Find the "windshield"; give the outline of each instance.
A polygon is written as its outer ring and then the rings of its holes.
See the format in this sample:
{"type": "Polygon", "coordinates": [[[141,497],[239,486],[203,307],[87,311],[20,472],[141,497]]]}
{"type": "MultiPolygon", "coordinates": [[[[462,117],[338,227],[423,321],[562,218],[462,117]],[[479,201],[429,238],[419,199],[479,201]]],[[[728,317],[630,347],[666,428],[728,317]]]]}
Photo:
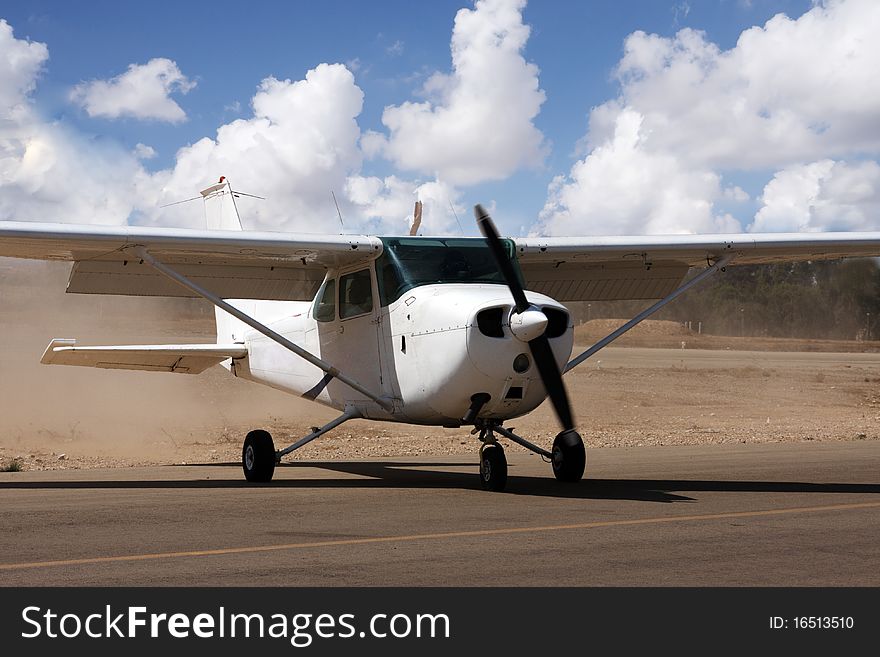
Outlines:
{"type": "MultiPolygon", "coordinates": [[[[485,283],[506,284],[484,239],[480,238],[431,238],[409,237],[391,238],[383,237],[384,254],[377,260],[377,271],[381,305],[385,306],[397,299],[407,290],[421,285],[444,283],[485,283]]],[[[522,279],[514,255],[514,243],[510,240],[502,240],[518,274],[522,279]]]]}

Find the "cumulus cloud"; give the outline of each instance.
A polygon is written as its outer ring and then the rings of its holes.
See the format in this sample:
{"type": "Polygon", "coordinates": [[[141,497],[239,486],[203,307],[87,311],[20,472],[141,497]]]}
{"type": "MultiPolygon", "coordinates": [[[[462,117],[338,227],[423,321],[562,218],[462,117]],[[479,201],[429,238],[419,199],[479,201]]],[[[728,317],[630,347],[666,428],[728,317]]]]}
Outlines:
{"type": "Polygon", "coordinates": [[[741,187],[735,185],[724,188],[721,196],[728,201],[741,202],[749,201],[750,197],[748,193],[744,191],[741,187]]]}
{"type": "MultiPolygon", "coordinates": [[[[0,77],[4,106],[23,106],[15,122],[0,125],[0,219],[202,227],[204,218],[197,203],[160,207],[193,196],[196,190],[226,175],[237,189],[266,197],[265,202],[242,198],[239,205],[246,228],[314,232],[339,232],[331,191],[336,193],[347,231],[407,232],[415,199],[423,202],[423,234],[460,233],[456,215],[466,212],[459,199],[458,185],[502,178],[520,167],[541,163],[545,141],[532,122],[544,100],[535,67],[521,56],[530,31],[522,22],[523,0],[479,0],[473,8],[458,12],[451,43],[453,67],[449,74],[434,74],[422,91],[430,100],[387,108],[384,117],[388,133],[363,132],[358,123],[364,97],[349,68],[340,64],[320,64],[297,80],[263,79],[251,100],[251,111],[218,127],[216,132],[178,150],[170,167],[150,172],[142,164],[157,155],[146,143],[127,147],[112,141],[83,137],[61,122],[45,122],[27,101],[49,52],[45,45],[15,39],[9,26],[1,23],[0,77]],[[363,171],[363,158],[384,155],[412,174],[372,176],[363,171]]],[[[90,116],[147,118],[175,122],[186,117],[171,95],[187,92],[195,84],[170,60],[157,58],[108,80],[84,81],[70,95],[90,116]]]]}
{"type": "Polygon", "coordinates": [[[77,135],[56,124],[46,124],[29,117],[16,121],[13,129],[6,125],[0,133],[14,132],[9,140],[0,134],[0,220],[45,221],[98,224],[124,224],[135,207],[134,189],[143,182],[145,175],[135,157],[114,144],[96,144],[77,135]]]}
{"type": "Polygon", "coordinates": [[[752,27],[741,34],[735,47],[724,52],[698,32],[685,28],[669,39],[636,31],[625,40],[625,53],[616,70],[623,89],[615,103],[643,111],[653,147],[688,153],[693,161],[719,167],[757,167],[780,166],[824,156],[831,157],[880,148],[880,124],[875,120],[880,108],[880,85],[876,84],[876,62],[880,61],[880,42],[874,37],[880,21],[880,4],[869,0],[834,0],[816,7],[794,20],[780,13],[761,27],[752,27]]]}
{"type": "Polygon", "coordinates": [[[157,155],[155,149],[148,145],[141,143],[137,143],[133,151],[136,158],[142,160],[155,158],[157,155]]]}
{"type": "Polygon", "coordinates": [[[117,145],[84,139],[57,123],[49,123],[40,118],[28,98],[35,88],[38,76],[49,54],[45,44],[16,39],[9,24],[0,19],[0,219],[111,224],[124,223],[134,206],[131,189],[145,176],[135,157],[117,145]]]}
{"type": "Polygon", "coordinates": [[[370,155],[382,154],[403,170],[420,172],[457,185],[470,185],[485,181],[503,179],[522,167],[537,166],[543,162],[545,147],[543,135],[533,123],[546,96],[539,86],[537,66],[526,61],[522,54],[531,29],[522,22],[523,0],[477,0],[474,9],[462,9],[457,13],[451,43],[452,73],[434,73],[421,90],[427,100],[386,107],[381,120],[388,130],[387,136],[373,133],[364,142],[370,155]]]}
{"type": "Polygon", "coordinates": [[[12,28],[5,19],[0,19],[0,119],[7,118],[25,102],[29,94],[35,88],[37,76],[48,58],[48,49],[45,44],[15,38],[12,28]]]}
{"type": "Polygon", "coordinates": [[[706,232],[728,232],[741,230],[739,224],[728,215],[715,216],[712,202],[722,193],[720,176],[710,171],[690,169],[671,153],[651,151],[643,148],[644,129],[642,114],[628,109],[618,115],[613,136],[607,141],[594,149],[588,157],[575,164],[568,176],[558,176],[551,185],[548,201],[543,210],[543,231],[551,235],[582,234],[622,234],[706,232]]]}
{"type": "Polygon", "coordinates": [[[423,235],[446,235],[458,232],[456,214],[461,214],[465,210],[457,201],[458,192],[448,184],[436,181],[421,183],[392,176],[383,179],[373,176],[352,176],[346,182],[346,195],[349,201],[357,207],[358,213],[368,221],[369,231],[381,234],[408,234],[413,218],[414,202],[419,199],[423,204],[423,219],[419,232],[423,235]]]}
{"type": "MultiPolygon", "coordinates": [[[[156,153],[143,143],[129,149],[108,140],[84,138],[61,123],[41,118],[29,100],[50,53],[45,45],[15,38],[9,24],[0,19],[0,219],[203,226],[197,202],[159,210],[161,205],[193,196],[194,191],[226,174],[238,189],[267,196],[266,202],[241,200],[247,228],[323,232],[339,231],[330,191],[336,191],[348,231],[406,232],[416,197],[425,202],[424,233],[457,233],[454,212],[462,213],[457,186],[506,177],[517,168],[540,163],[545,140],[532,123],[545,97],[538,84],[537,68],[521,55],[530,31],[522,22],[523,1],[481,0],[456,15],[450,73],[432,75],[422,89],[426,101],[386,108],[383,119],[387,132],[362,132],[358,123],[364,97],[346,66],[322,63],[299,80],[264,79],[257,87],[248,115],[220,126],[215,133],[179,150],[170,168],[150,173],[141,163],[156,153]],[[364,174],[363,158],[386,156],[401,169],[418,172],[420,179],[364,174]]],[[[860,0],[821,3],[796,20],[781,15],[743,33],[734,49],[722,50],[691,29],[669,38],[639,33],[630,34],[616,72],[620,82],[619,96],[591,110],[585,155],[552,184],[536,230],[555,234],[677,232],[860,229],[878,228],[878,164],[872,160],[880,150],[880,90],[871,73],[880,54],[871,36],[880,22],[880,5],[860,0]],[[755,203],[757,216],[735,218],[717,208],[753,208],[748,192],[724,181],[729,170],[776,171],[755,203]]],[[[117,108],[94,111],[123,114],[129,75],[164,61],[148,78],[159,83],[153,96],[171,118],[184,113],[168,95],[192,86],[171,60],[152,60],[102,84],[117,108]]],[[[85,83],[78,93],[83,104],[94,83],[85,83]]]]}
{"type": "MultiPolygon", "coordinates": [[[[359,172],[361,156],[357,145],[360,133],[356,120],[362,106],[362,94],[349,71],[340,65],[320,65],[299,81],[264,79],[252,100],[253,116],[220,126],[214,138],[204,138],[178,151],[173,167],[152,173],[145,170],[139,161],[156,155],[151,147],[140,144],[129,150],[109,140],[85,139],[61,123],[44,121],[26,100],[34,88],[37,75],[48,54],[46,46],[15,39],[7,25],[0,25],[0,39],[6,40],[0,53],[0,74],[9,84],[4,85],[0,114],[8,118],[0,123],[0,219],[121,224],[125,222],[203,227],[203,214],[195,203],[160,209],[160,205],[191,197],[197,189],[226,174],[238,188],[268,196],[268,201],[249,204],[246,220],[250,228],[334,232],[338,230],[330,197],[331,188],[343,193],[348,177],[359,172]]],[[[356,228],[360,217],[350,216],[350,224],[356,228]]]]}
{"type": "Polygon", "coordinates": [[[169,95],[173,93],[187,94],[196,84],[183,75],[175,62],[166,58],[155,58],[144,64],[131,64],[126,72],[108,80],[95,80],[77,85],[70,94],[70,100],[83,107],[90,117],[112,118],[129,117],[179,123],[186,119],[186,113],[169,95]]]}
{"type": "MultiPolygon", "coordinates": [[[[237,189],[267,197],[266,201],[247,204],[247,228],[305,230],[311,232],[338,232],[338,225],[330,194],[333,190],[340,196],[348,176],[360,169],[361,155],[358,146],[360,130],[356,120],[362,108],[363,96],[350,71],[341,64],[322,64],[308,72],[302,81],[279,80],[271,76],[262,81],[252,101],[253,116],[220,126],[214,138],[204,138],[178,151],[174,168],[154,174],[155,185],[161,192],[156,205],[191,196],[194,185],[210,181],[222,174],[228,177],[237,189]]],[[[187,208],[178,206],[178,211],[146,212],[138,220],[153,223],[181,223],[185,214],[193,215],[193,221],[203,220],[187,208]]]]}
{"type": "MultiPolygon", "coordinates": [[[[588,154],[551,186],[538,229],[547,232],[701,232],[713,227],[736,228],[728,216],[716,217],[715,204],[721,201],[748,201],[745,190],[721,187],[720,179],[726,171],[779,171],[777,183],[764,192],[764,203],[774,200],[774,189],[811,168],[808,164],[880,153],[880,86],[876,82],[876,62],[880,60],[880,42],[874,36],[880,23],[880,4],[869,0],[828,0],[795,19],[781,14],[741,34],[735,47],[723,51],[700,32],[686,28],[669,38],[637,31],[626,38],[623,56],[616,69],[621,94],[591,111],[585,142],[588,154]],[[621,125],[639,125],[636,142],[621,142],[621,125]],[[606,171],[630,178],[631,186],[616,184],[606,171]],[[604,207],[604,222],[597,221],[590,208],[604,207]]],[[[749,225],[749,230],[768,230],[781,224],[774,206],[749,225]]],[[[839,225],[828,216],[818,221],[813,215],[809,227],[839,225]]],[[[843,211],[846,204],[831,204],[827,207],[843,211]]],[[[880,216],[875,215],[873,227],[880,227],[880,216]]]]}
{"type": "Polygon", "coordinates": [[[425,202],[425,226],[433,232],[444,232],[449,225],[450,204],[457,201],[453,187],[434,181],[407,180],[393,176],[382,179],[363,176],[358,122],[364,98],[350,71],[342,65],[321,64],[298,80],[263,79],[252,98],[250,116],[221,125],[213,137],[206,137],[179,150],[171,167],[154,172],[147,171],[141,162],[156,156],[154,148],[140,142],[129,150],[114,141],[85,138],[59,122],[45,122],[28,100],[49,52],[45,45],[16,39],[7,23],[0,23],[0,178],[0,219],[115,224],[129,223],[203,227],[204,218],[197,202],[165,208],[159,206],[192,197],[195,191],[225,174],[237,189],[267,197],[263,202],[242,197],[239,205],[247,228],[312,232],[339,232],[339,225],[329,192],[336,191],[348,231],[373,230],[407,232],[415,199],[425,202]]]}
{"type": "Polygon", "coordinates": [[[873,161],[850,163],[826,159],[808,164],[793,166],[777,172],[764,189],[761,208],[757,212],[752,230],[759,232],[777,232],[781,231],[802,232],[867,230],[876,229],[880,215],[880,165],[873,161]]]}

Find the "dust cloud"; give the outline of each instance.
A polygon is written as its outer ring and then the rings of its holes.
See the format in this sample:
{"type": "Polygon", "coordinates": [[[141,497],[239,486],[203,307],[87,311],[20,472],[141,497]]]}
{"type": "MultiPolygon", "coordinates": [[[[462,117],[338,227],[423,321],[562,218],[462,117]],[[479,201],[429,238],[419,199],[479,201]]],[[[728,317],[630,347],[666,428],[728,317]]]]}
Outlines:
{"type": "Polygon", "coordinates": [[[226,440],[239,446],[245,432],[254,427],[282,423],[305,425],[327,422],[334,411],[234,377],[218,366],[198,375],[124,371],[41,365],[39,359],[51,338],[77,338],[80,344],[133,344],[214,342],[213,307],[200,300],[65,294],[70,264],[0,258],[0,447],[6,455],[39,451],[49,456],[80,456],[171,461],[173,453],[186,445],[211,444],[226,440]]]}

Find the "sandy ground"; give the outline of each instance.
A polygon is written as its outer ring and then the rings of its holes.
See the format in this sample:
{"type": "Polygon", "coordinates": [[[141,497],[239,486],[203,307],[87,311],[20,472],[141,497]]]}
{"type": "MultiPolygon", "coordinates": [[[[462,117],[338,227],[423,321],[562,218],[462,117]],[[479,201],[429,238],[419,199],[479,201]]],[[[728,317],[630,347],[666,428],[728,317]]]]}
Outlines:
{"type": "MultiPolygon", "coordinates": [[[[64,294],[65,269],[44,264],[14,269],[0,259],[0,405],[0,469],[15,462],[26,470],[237,461],[244,434],[251,428],[267,428],[281,447],[333,418],[335,411],[233,378],[218,367],[197,376],[40,366],[39,359],[51,337],[77,337],[84,343],[212,342],[212,320],[198,306],[158,299],[103,298],[64,294]]],[[[622,347],[605,349],[566,377],[578,423],[588,447],[801,441],[877,440],[880,415],[880,357],[877,344],[745,339],[693,335],[673,326],[652,323],[620,341],[622,347]],[[645,343],[667,348],[646,349],[645,343]]],[[[354,421],[348,423],[292,455],[300,460],[412,455],[474,454],[478,443],[467,431],[354,421]]],[[[552,410],[546,403],[530,415],[507,424],[538,444],[549,447],[557,430],[552,410]]],[[[616,323],[599,321],[577,331],[578,342],[587,345],[616,323]]]]}

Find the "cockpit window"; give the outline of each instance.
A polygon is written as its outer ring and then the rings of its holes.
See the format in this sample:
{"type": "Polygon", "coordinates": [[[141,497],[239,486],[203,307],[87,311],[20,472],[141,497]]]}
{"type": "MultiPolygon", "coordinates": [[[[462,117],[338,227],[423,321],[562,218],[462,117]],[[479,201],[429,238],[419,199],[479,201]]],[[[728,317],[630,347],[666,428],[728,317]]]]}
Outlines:
{"type": "Polygon", "coordinates": [[[314,318],[320,322],[330,322],[335,319],[336,311],[336,282],[335,278],[329,278],[325,283],[323,289],[317,298],[313,312],[314,318]]]}
{"type": "MultiPolygon", "coordinates": [[[[381,305],[388,305],[409,289],[422,285],[442,283],[487,283],[506,284],[485,241],[479,238],[435,238],[401,237],[397,238],[382,238],[384,249],[382,256],[376,261],[381,305]]],[[[515,269],[522,280],[514,255],[514,246],[512,240],[503,240],[509,256],[513,260],[515,269]]]]}

